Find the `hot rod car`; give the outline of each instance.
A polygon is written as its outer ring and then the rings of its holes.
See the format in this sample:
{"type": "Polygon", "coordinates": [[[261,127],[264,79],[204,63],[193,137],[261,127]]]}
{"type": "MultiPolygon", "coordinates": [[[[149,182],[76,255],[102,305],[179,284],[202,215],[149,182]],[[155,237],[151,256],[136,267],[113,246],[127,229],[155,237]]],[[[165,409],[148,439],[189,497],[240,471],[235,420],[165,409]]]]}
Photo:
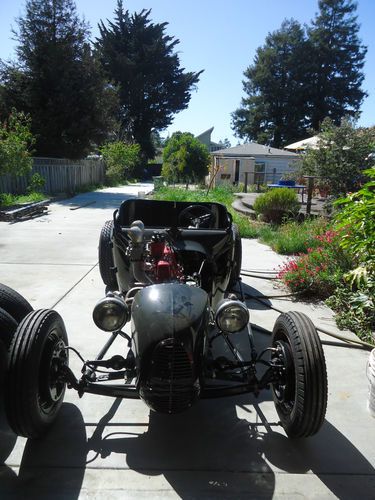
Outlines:
{"type": "MultiPolygon", "coordinates": [[[[23,304],[23,317],[15,320],[19,325],[9,341],[9,360],[5,388],[5,408],[10,425],[17,434],[33,438],[42,435],[54,420],[62,403],[66,386],[77,391],[80,396],[87,393],[126,398],[141,398],[153,411],[171,414],[188,410],[198,399],[254,393],[270,388],[282,426],[290,437],[307,437],[317,432],[324,421],[327,401],[327,381],[324,354],[316,329],[308,317],[298,312],[291,312],[280,315],[275,324],[269,347],[257,353],[241,280],[241,238],[226,207],[218,203],[195,203],[129,199],[122,203],[102,229],[99,242],[99,269],[106,288],[105,296],[93,307],[93,320],[98,327],[109,335],[108,340],[95,359],[83,361],[82,374],[78,379],[68,365],[68,354],[71,350],[62,317],[54,310],[31,311],[23,304]],[[105,357],[116,341],[122,341],[114,356],[105,357]]],[[[21,305],[21,299],[14,296],[0,306],[11,316],[11,305],[21,305]]]]}

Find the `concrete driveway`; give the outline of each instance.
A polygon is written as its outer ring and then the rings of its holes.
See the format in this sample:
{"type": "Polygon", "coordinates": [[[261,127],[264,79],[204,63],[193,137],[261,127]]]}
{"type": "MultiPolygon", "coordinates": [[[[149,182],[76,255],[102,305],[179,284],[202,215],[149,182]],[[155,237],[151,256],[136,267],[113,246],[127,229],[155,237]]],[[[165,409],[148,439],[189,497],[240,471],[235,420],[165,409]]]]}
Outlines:
{"type": "MultiPolygon", "coordinates": [[[[116,498],[281,498],[286,499],[309,498],[374,499],[375,485],[375,421],[366,410],[367,384],[365,373],[368,352],[325,344],[329,383],[329,397],[326,421],[318,435],[305,440],[288,440],[281,427],[269,393],[265,392],[257,399],[251,395],[199,402],[188,412],[170,417],[152,414],[141,401],[123,400],[87,395],[80,400],[74,391],[68,391],[58,421],[43,439],[34,441],[16,437],[7,425],[0,399],[0,464],[0,498],[51,498],[55,499],[116,498]]],[[[104,292],[97,264],[97,248],[100,229],[123,199],[151,189],[150,184],[123,188],[111,188],[81,195],[51,205],[48,214],[26,221],[12,224],[0,222],[0,281],[16,289],[30,301],[34,308],[55,308],[64,318],[71,345],[77,348],[86,359],[94,357],[107,338],[91,321],[92,307],[104,292]]],[[[254,270],[274,270],[284,259],[257,242],[245,240],[243,268],[254,270]]],[[[318,326],[335,329],[331,311],[322,305],[313,305],[278,299],[271,302],[283,310],[298,310],[307,312],[318,326]]],[[[271,329],[278,314],[255,302],[249,302],[252,322],[271,329]]],[[[280,294],[270,281],[248,277],[243,279],[247,292],[280,294]]],[[[78,376],[81,364],[72,352],[70,365],[78,376]]],[[[268,343],[268,336],[256,333],[258,345],[268,343]]]]}

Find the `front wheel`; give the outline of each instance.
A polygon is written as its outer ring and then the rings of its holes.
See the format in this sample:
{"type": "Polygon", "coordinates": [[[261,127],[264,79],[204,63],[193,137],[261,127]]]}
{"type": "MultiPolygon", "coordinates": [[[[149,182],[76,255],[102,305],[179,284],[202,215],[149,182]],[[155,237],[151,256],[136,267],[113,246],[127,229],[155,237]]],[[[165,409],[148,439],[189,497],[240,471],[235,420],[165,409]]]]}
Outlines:
{"type": "Polygon", "coordinates": [[[52,310],[38,310],[28,314],[19,325],[14,336],[10,349],[9,365],[7,375],[5,389],[5,408],[9,424],[16,434],[29,438],[37,438],[43,435],[55,419],[62,404],[66,386],[63,376],[63,368],[68,362],[68,356],[66,348],[68,341],[64,323],[59,314],[52,310]]]}
{"type": "Polygon", "coordinates": [[[289,437],[296,438],[310,436],[318,432],[324,421],[327,403],[327,377],[325,359],[321,343],[315,327],[309,318],[304,314],[297,312],[288,312],[280,315],[274,326],[272,340],[272,346],[275,350],[272,356],[272,362],[280,366],[280,379],[277,383],[273,383],[272,389],[275,406],[283,427],[289,437]]]}
{"type": "Polygon", "coordinates": [[[112,251],[112,241],[113,225],[113,221],[106,221],[101,231],[99,242],[99,269],[101,277],[105,285],[107,285],[108,289],[113,291],[118,289],[118,287],[112,251]]]}

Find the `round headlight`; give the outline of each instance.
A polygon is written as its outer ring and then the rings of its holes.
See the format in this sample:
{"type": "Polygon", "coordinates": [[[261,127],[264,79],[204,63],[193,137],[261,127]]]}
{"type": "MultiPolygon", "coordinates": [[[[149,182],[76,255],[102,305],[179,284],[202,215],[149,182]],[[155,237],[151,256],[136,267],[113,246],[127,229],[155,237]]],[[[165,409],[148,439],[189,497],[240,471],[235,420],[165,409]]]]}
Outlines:
{"type": "Polygon", "coordinates": [[[93,311],[93,319],[97,327],[105,331],[111,332],[119,330],[125,325],[129,318],[129,310],[127,305],[121,298],[114,296],[109,296],[100,300],[96,305],[93,311]]]}
{"type": "Polygon", "coordinates": [[[220,304],[216,312],[216,322],[220,330],[224,332],[230,333],[234,333],[239,331],[246,327],[248,323],[249,319],[249,313],[248,309],[245,304],[239,301],[235,300],[226,300],[221,304],[220,304]]]}

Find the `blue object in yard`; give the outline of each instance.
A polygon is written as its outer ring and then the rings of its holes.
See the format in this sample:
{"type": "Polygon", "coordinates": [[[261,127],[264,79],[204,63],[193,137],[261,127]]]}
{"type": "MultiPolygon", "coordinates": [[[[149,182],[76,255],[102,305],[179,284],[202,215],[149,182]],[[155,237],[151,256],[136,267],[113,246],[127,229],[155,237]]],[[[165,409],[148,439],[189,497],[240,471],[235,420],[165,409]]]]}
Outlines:
{"type": "Polygon", "coordinates": [[[294,187],[296,183],[295,182],[294,180],[279,180],[277,185],[289,187],[294,187]]]}
{"type": "Polygon", "coordinates": [[[280,180],[277,184],[267,184],[268,189],[269,188],[279,188],[296,189],[298,193],[301,193],[301,199],[302,205],[304,202],[304,191],[306,187],[305,185],[297,185],[296,186],[295,181],[284,181],[280,180]]]}

